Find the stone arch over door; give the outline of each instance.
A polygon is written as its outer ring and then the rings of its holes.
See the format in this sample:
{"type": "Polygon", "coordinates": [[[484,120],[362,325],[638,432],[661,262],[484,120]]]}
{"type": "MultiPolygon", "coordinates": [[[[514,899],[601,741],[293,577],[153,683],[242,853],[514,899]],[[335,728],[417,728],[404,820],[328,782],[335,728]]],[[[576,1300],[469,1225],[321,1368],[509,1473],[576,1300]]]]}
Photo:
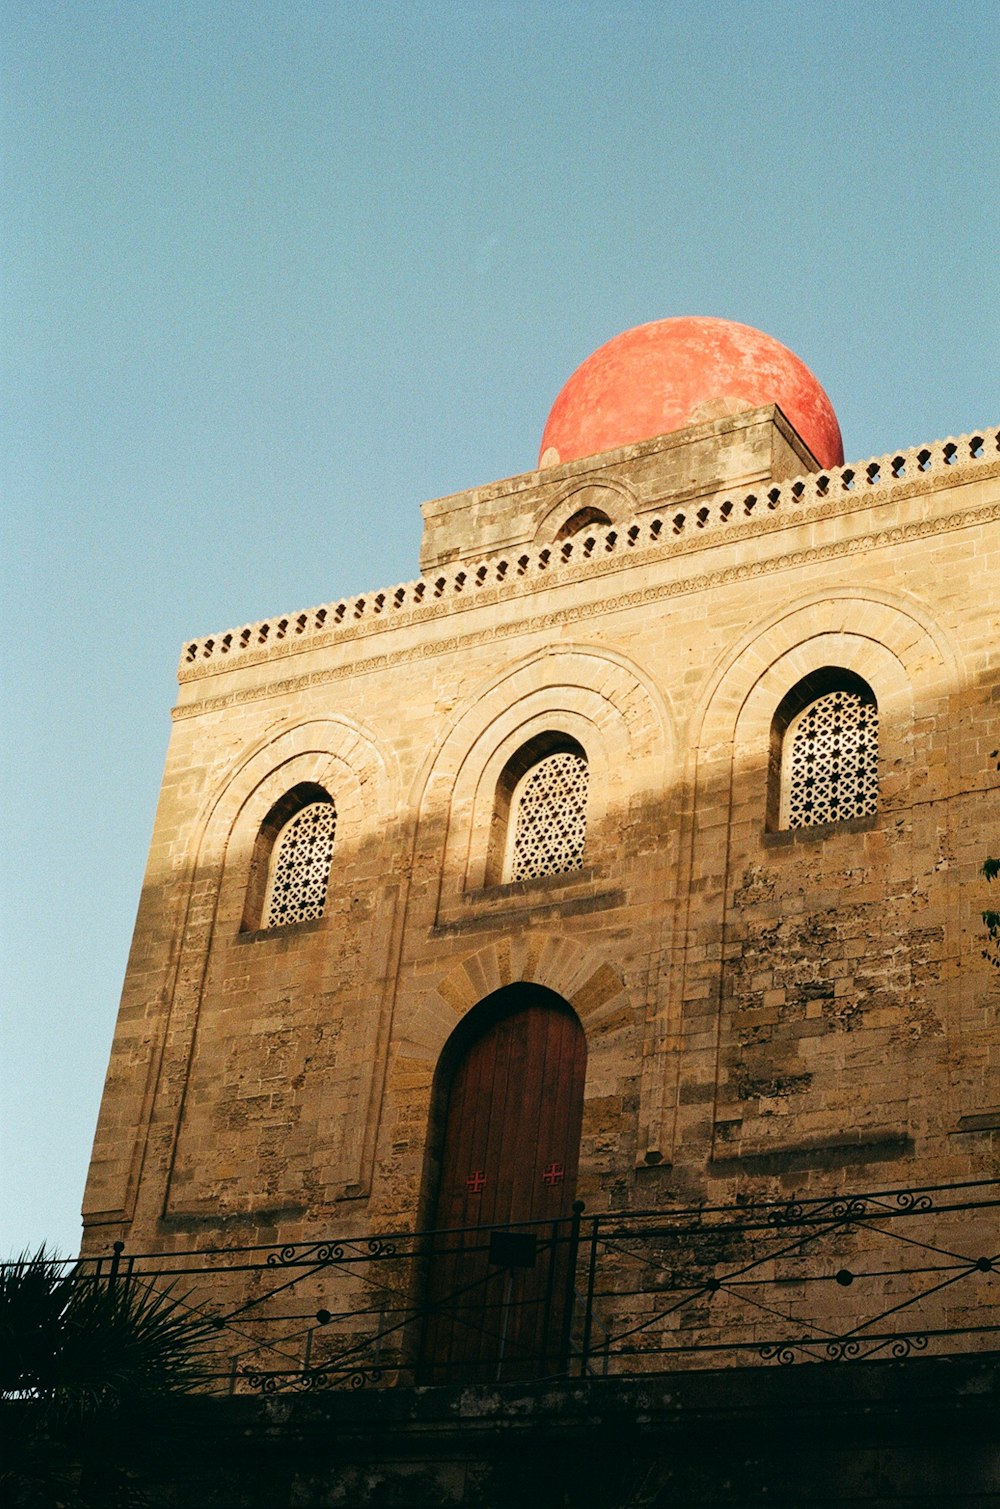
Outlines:
{"type": "MultiPolygon", "coordinates": [[[[622,975],[597,949],[587,948],[576,939],[540,931],[530,930],[497,938],[460,961],[400,1017],[400,1042],[437,1062],[455,1026],[481,999],[507,986],[524,983],[537,984],[564,998],[579,1018],[591,1042],[620,1026],[631,1005],[622,975]]],[[[587,1095],[596,1089],[593,1062],[588,1063],[587,1095]]]]}
{"type": "Polygon", "coordinates": [[[539,985],[522,982],[502,987],[477,1003],[455,1028],[443,1050],[435,1075],[432,1231],[421,1364],[427,1381],[496,1380],[549,1374],[564,1364],[569,1293],[573,1278],[572,1215],[579,1155],[587,1050],[582,1025],[565,998],[539,985]]]}
{"type": "Polygon", "coordinates": [[[449,1039],[480,1001],[511,985],[541,985],[567,1002],[581,1023],[587,1042],[581,1150],[580,1195],[590,1203],[597,1195],[602,1179],[621,1169],[620,1141],[634,1127],[634,1097],[639,1071],[641,1027],[631,989],[602,949],[554,932],[528,929],[501,935],[453,964],[446,974],[429,975],[420,986],[404,990],[398,998],[384,1116],[379,1145],[380,1166],[392,1176],[383,1193],[399,1220],[416,1218],[419,1228],[428,1229],[434,1220],[435,1165],[432,1114],[434,1077],[449,1039]],[[413,1138],[420,1162],[412,1162],[402,1187],[414,1189],[413,1203],[399,1201],[390,1187],[401,1178],[395,1130],[400,1114],[416,1132],[413,1138]]]}

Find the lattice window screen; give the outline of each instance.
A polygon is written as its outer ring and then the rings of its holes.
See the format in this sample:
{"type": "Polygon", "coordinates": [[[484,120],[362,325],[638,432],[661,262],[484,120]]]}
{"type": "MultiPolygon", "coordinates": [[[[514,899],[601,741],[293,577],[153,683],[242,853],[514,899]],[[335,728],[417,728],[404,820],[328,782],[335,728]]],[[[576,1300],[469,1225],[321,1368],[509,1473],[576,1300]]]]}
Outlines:
{"type": "Polygon", "coordinates": [[[853,691],[835,690],[815,700],[793,719],[786,734],[781,826],[792,828],[833,822],[875,814],[878,800],[878,716],[875,704],[853,691]]]}
{"type": "Polygon", "coordinates": [[[513,796],[513,836],[509,850],[506,879],[513,881],[572,871],[581,867],[585,847],[588,768],[586,758],[574,752],[561,752],[547,756],[526,773],[513,796]]]}
{"type": "Polygon", "coordinates": [[[323,913],[332,857],[336,818],[335,806],[330,802],[314,802],[304,807],[287,822],[276,839],[271,858],[269,883],[263,911],[262,927],[272,928],[321,917],[323,913]]]}

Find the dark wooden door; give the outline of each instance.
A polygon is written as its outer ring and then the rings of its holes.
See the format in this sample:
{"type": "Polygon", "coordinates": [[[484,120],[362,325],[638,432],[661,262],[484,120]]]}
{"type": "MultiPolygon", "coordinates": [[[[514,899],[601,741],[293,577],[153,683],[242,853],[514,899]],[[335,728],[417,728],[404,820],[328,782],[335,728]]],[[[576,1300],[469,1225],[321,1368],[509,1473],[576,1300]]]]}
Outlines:
{"type": "Polygon", "coordinates": [[[423,1376],[432,1381],[531,1377],[554,1371],[562,1344],[570,1260],[570,1222],[578,1165],[586,1053],[585,1037],[575,1014],[560,997],[539,987],[515,985],[481,1003],[466,1029],[464,1048],[453,1070],[449,1087],[428,1286],[428,1316],[423,1345],[423,1376]]]}

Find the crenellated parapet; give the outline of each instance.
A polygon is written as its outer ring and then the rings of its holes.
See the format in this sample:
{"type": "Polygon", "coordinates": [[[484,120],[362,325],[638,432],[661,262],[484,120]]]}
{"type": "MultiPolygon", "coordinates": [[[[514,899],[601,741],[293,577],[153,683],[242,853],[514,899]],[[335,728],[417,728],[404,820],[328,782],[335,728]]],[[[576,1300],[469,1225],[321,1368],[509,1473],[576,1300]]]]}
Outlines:
{"type": "Polygon", "coordinates": [[[805,521],[817,507],[827,513],[850,509],[913,491],[914,483],[937,476],[953,481],[961,474],[1000,465],[1000,428],[985,429],[799,476],[754,491],[722,494],[690,506],[665,506],[608,527],[585,528],[571,537],[519,552],[503,552],[416,579],[284,616],[277,616],[188,642],[182,654],[177,677],[183,682],[224,669],[238,661],[277,651],[294,652],[319,636],[360,627],[388,626],[403,614],[434,605],[437,614],[463,605],[485,589],[532,582],[548,584],[561,569],[641,551],[687,549],[708,534],[758,533],[762,527],[782,527],[805,521]]]}

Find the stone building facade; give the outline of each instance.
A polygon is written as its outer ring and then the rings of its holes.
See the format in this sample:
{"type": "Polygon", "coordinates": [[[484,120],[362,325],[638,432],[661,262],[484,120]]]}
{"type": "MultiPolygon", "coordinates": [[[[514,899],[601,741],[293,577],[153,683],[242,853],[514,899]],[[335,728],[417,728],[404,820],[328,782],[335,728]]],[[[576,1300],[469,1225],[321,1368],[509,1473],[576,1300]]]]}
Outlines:
{"type": "Polygon", "coordinates": [[[479,1005],[511,986],[543,987],[573,1012],[587,1044],[575,1194],[594,1212],[760,1196],[972,1179],[994,1172],[1000,1123],[1000,976],[982,955],[983,858],[1000,850],[1000,436],[994,428],[848,465],[823,464],[784,413],[780,395],[749,408],[708,394],[697,421],[425,505],[419,580],[191,642],[180,657],[180,690],[85,1200],[85,1251],[161,1251],[420,1228],[434,1224],[447,1090],[439,1065],[479,1005]]]}

